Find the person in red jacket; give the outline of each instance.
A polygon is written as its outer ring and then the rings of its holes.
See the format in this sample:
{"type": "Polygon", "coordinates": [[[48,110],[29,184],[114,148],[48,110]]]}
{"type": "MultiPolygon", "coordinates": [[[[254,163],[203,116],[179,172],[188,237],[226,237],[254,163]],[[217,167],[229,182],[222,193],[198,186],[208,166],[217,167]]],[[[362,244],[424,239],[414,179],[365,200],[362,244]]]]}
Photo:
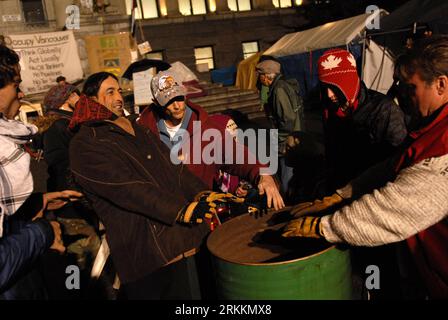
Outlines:
{"type": "Polygon", "coordinates": [[[289,223],[285,229],[284,236],[324,238],[330,243],[346,243],[356,246],[374,246],[406,240],[407,245],[427,290],[426,295],[435,299],[448,298],[448,129],[448,36],[425,38],[397,60],[395,69],[399,76],[400,93],[410,98],[405,110],[414,116],[420,125],[418,129],[409,133],[405,147],[401,153],[371,168],[342,188],[334,195],[311,205],[299,205],[293,211],[297,216],[320,211],[348,199],[355,200],[350,204],[345,206],[330,215],[301,217],[289,223]]]}
{"type": "MultiPolygon", "coordinates": [[[[260,170],[265,167],[259,163],[250,164],[246,161],[239,165],[237,159],[225,159],[228,150],[221,149],[223,158],[213,162],[205,161],[202,156],[206,147],[210,148],[209,141],[201,141],[195,144],[203,135],[206,130],[211,129],[219,131],[223,140],[220,146],[224,149],[226,135],[230,135],[222,126],[208,116],[205,110],[185,98],[186,93],[184,87],[180,85],[179,76],[173,71],[160,71],[151,81],[151,90],[155,101],[149,108],[145,109],[138,120],[139,124],[150,129],[163,142],[172,150],[182,137],[178,139],[184,132],[188,132],[192,147],[183,153],[184,149],[179,154],[179,161],[185,163],[189,170],[211,188],[213,187],[213,179],[220,170],[247,180],[258,186],[259,194],[266,194],[268,207],[279,209],[284,208],[284,203],[277,186],[272,176],[260,174],[260,170]],[[201,155],[201,159],[197,161],[193,158],[197,154],[201,155]],[[194,150],[195,146],[200,146],[200,150],[194,150]],[[190,161],[185,161],[188,156],[190,161]],[[200,131],[195,129],[200,127],[200,131]]],[[[231,139],[234,151],[241,150],[247,160],[249,152],[247,147],[231,139]]],[[[221,147],[217,144],[215,150],[221,147]]],[[[237,155],[237,151],[232,154],[237,155]]],[[[217,143],[213,140],[212,144],[217,143]]]]}

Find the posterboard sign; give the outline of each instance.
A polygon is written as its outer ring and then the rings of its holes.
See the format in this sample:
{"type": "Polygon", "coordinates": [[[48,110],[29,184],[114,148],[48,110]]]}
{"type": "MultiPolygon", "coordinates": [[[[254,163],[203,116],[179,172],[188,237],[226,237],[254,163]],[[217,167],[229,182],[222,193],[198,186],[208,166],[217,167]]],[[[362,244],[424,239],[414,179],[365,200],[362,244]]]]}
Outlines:
{"type": "Polygon", "coordinates": [[[110,72],[119,77],[128,67],[132,60],[129,33],[125,32],[120,33],[103,35],[97,35],[85,36],[86,46],[90,68],[90,73],[94,73],[102,71],[110,72]]]}
{"type": "Polygon", "coordinates": [[[83,78],[83,72],[79,56],[76,42],[72,31],[57,32],[19,35],[10,35],[11,43],[12,48],[20,55],[21,77],[22,79],[21,88],[25,95],[46,92],[50,88],[56,85],[56,78],[61,75],[65,77],[68,82],[74,82],[83,78]]]}
{"type": "Polygon", "coordinates": [[[154,67],[144,71],[133,73],[134,98],[134,103],[136,106],[143,105],[147,105],[152,104],[153,98],[150,87],[154,72],[154,67]]]}
{"type": "Polygon", "coordinates": [[[146,41],[138,45],[138,48],[141,55],[143,56],[147,53],[151,52],[152,50],[152,49],[148,41],[146,41]]]}

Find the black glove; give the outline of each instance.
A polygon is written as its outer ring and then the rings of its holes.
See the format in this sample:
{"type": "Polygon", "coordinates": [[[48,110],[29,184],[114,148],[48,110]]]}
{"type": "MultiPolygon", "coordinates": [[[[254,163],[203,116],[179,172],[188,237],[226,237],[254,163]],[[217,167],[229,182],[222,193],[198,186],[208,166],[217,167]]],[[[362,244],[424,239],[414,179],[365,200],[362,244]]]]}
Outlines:
{"type": "Polygon", "coordinates": [[[179,222],[189,224],[198,224],[202,223],[204,219],[211,219],[214,213],[216,215],[216,209],[215,211],[216,204],[212,202],[200,201],[194,201],[189,204],[184,208],[180,212],[176,220],[179,222]]]}
{"type": "Polygon", "coordinates": [[[248,190],[248,194],[246,196],[244,200],[244,204],[247,206],[247,211],[251,214],[259,215],[263,214],[267,212],[267,199],[266,194],[260,195],[258,189],[253,188],[253,189],[248,190]]]}

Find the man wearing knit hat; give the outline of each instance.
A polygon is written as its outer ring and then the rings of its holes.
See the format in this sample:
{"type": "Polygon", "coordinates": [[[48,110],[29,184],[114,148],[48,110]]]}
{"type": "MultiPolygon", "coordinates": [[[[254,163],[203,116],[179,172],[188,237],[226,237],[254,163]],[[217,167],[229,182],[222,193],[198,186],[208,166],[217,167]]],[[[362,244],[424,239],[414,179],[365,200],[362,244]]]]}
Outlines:
{"type": "Polygon", "coordinates": [[[290,79],[286,80],[281,73],[281,66],[279,62],[272,60],[265,60],[257,64],[256,69],[261,84],[269,88],[268,99],[266,106],[274,126],[278,131],[279,157],[279,166],[280,172],[279,176],[281,181],[282,192],[286,195],[288,194],[289,184],[293,176],[293,168],[286,165],[286,161],[284,156],[286,151],[286,141],[289,134],[295,131],[303,130],[303,103],[299,91],[299,85],[295,79],[290,79]]]}
{"type": "Polygon", "coordinates": [[[380,93],[372,90],[368,90],[358,76],[355,59],[351,53],[342,49],[332,49],[325,52],[318,60],[318,72],[321,88],[321,98],[324,109],[324,128],[326,140],[326,155],[328,163],[330,190],[343,185],[372,165],[385,159],[392,154],[403,141],[407,133],[403,112],[391,99],[380,93]]]}
{"type": "Polygon", "coordinates": [[[71,112],[73,111],[75,105],[79,98],[79,91],[75,86],[68,84],[59,84],[49,89],[44,99],[43,103],[45,111],[46,112],[50,110],[54,110],[58,109],[65,110],[71,112]]]}

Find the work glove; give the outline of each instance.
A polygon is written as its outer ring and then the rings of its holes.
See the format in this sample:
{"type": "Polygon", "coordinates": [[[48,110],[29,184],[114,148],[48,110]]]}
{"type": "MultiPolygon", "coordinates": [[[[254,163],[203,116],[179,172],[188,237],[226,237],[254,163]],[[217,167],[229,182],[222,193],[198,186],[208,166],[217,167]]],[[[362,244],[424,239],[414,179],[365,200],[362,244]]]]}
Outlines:
{"type": "Polygon", "coordinates": [[[298,217],[313,213],[318,213],[340,203],[344,200],[339,194],[335,193],[332,196],[325,197],[321,200],[316,200],[312,202],[308,202],[300,203],[292,208],[290,212],[294,217],[298,217]]]}
{"type": "Polygon", "coordinates": [[[203,191],[199,193],[194,197],[194,201],[212,202],[219,201],[238,201],[237,197],[234,195],[230,193],[217,192],[211,191],[203,191]]]}
{"type": "Polygon", "coordinates": [[[194,201],[190,203],[180,211],[176,220],[179,222],[187,224],[198,224],[202,223],[206,219],[211,219],[216,212],[216,204],[212,202],[198,201],[194,201]]]}
{"type": "Polygon", "coordinates": [[[318,238],[323,238],[323,234],[321,228],[321,217],[305,216],[307,217],[302,217],[291,221],[286,225],[282,234],[283,237],[300,237],[315,238],[320,239],[318,238]]]}

